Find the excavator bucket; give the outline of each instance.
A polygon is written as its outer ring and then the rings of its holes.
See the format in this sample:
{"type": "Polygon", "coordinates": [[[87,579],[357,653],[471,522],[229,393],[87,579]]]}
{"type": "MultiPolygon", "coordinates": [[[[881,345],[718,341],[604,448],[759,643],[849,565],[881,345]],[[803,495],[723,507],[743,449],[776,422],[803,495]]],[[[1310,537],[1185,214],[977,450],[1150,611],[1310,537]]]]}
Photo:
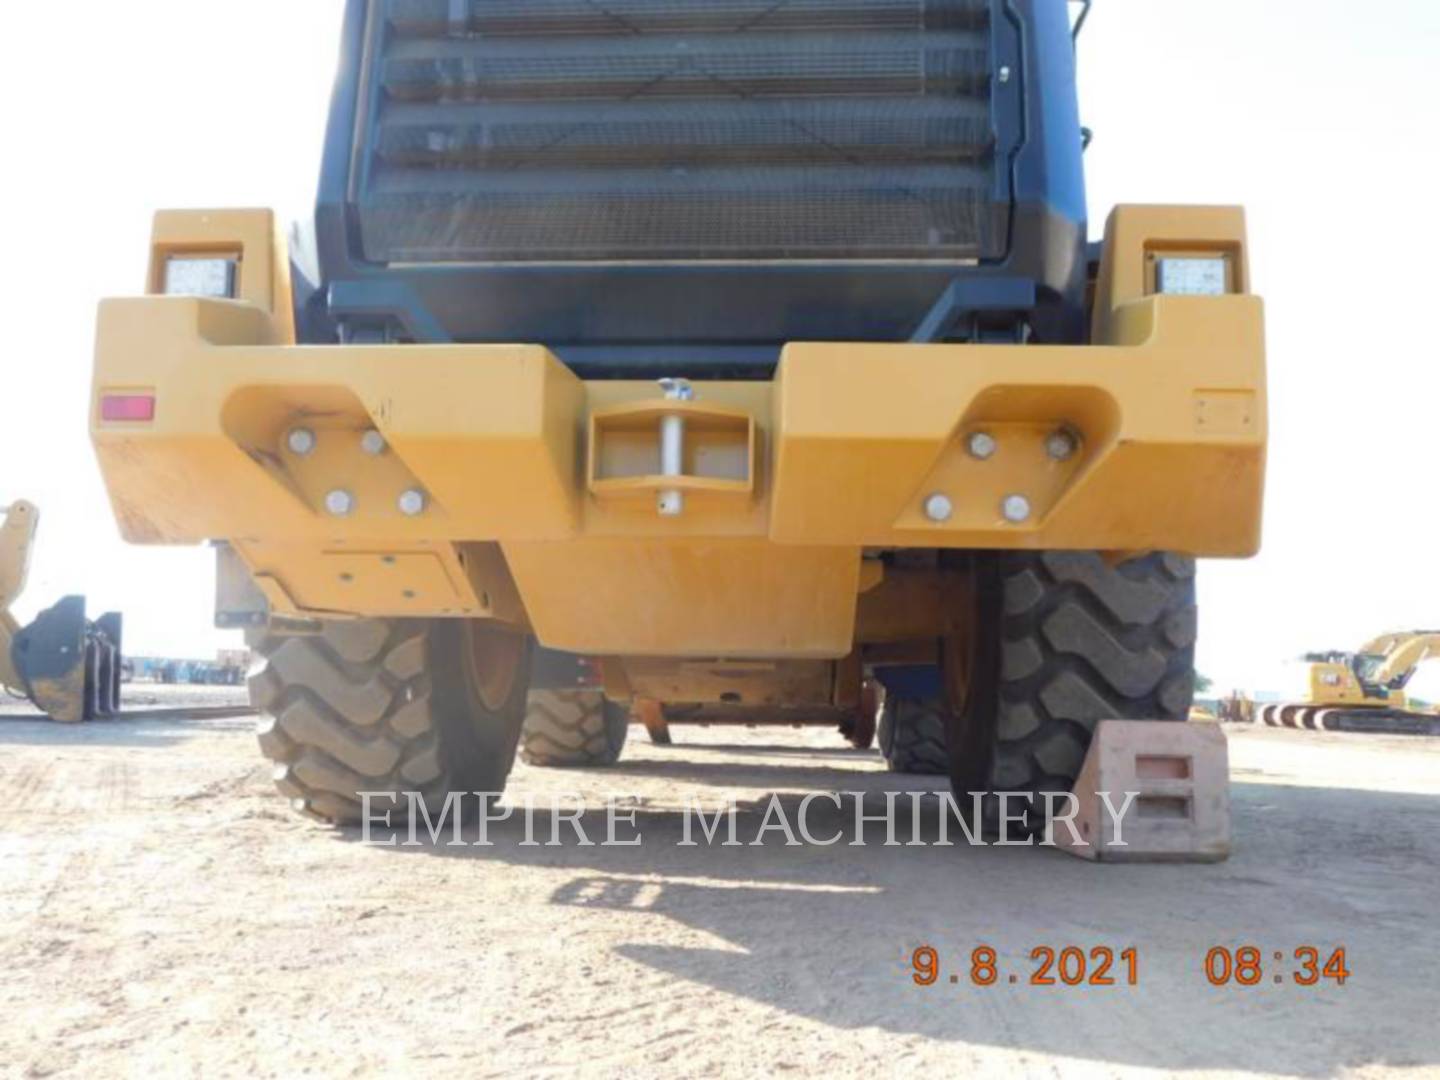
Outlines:
{"type": "Polygon", "coordinates": [[[38,523],[38,511],[29,503],[18,503],[7,509],[0,530],[0,682],[28,698],[42,711],[58,722],[75,722],[112,717],[119,711],[122,659],[123,617],[111,612],[93,623],[87,618],[85,597],[68,596],[22,629],[8,610],[10,605],[19,596],[28,573],[30,550],[38,523]]]}
{"type": "Polygon", "coordinates": [[[122,617],[114,612],[93,623],[86,618],[86,598],[71,595],[44,612],[17,634],[10,655],[24,692],[47,715],[58,722],[75,722],[112,717],[118,712],[120,692],[122,617]]]}

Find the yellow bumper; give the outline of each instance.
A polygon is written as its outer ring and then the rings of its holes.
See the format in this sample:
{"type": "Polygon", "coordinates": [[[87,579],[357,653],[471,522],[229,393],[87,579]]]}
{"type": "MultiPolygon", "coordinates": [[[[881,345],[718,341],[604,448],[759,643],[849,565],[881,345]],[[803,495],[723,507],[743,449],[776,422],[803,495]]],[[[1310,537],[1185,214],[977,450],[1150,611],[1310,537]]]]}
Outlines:
{"type": "Polygon", "coordinates": [[[101,307],[91,423],[99,460],[124,536],[139,544],[231,540],[279,607],[299,612],[475,614],[517,604],[552,646],[616,652],[668,652],[681,625],[687,653],[843,654],[849,646],[863,548],[1048,548],[1182,551],[1202,556],[1247,557],[1259,544],[1266,436],[1263,309],[1257,297],[1124,296],[1123,267],[1102,277],[1102,341],[1086,347],[830,344],[788,345],[773,383],[697,383],[694,403],[669,404],[651,383],[581,381],[541,346],[294,346],[287,322],[261,302],[152,297],[107,301],[101,307]],[[660,424],[678,412],[686,422],[683,476],[660,476],[660,424]],[[153,419],[104,420],[103,400],[117,396],[154,396],[153,419]],[[484,548],[497,543],[518,590],[485,587],[484,548]],[[1077,437],[1077,452],[1057,461],[1046,441],[1059,430],[1077,437]],[[626,614],[648,590],[657,612],[641,625],[626,614]],[[655,500],[666,491],[683,495],[682,513],[662,517],[655,500]],[[991,437],[995,452],[983,459],[970,452],[973,434],[991,437]],[[314,435],[314,448],[297,454],[289,436],[299,428],[314,435]],[[423,510],[409,515],[399,505],[404,492],[423,492],[423,510]],[[396,577],[392,582],[364,573],[377,555],[396,577]],[[621,649],[613,648],[616,611],[631,626],[621,649]],[[1029,512],[1019,521],[1003,509],[1017,495],[1029,512]],[[380,432],[386,449],[368,453],[363,435],[380,432]],[[349,513],[334,513],[333,492],[349,495],[349,513]]]}

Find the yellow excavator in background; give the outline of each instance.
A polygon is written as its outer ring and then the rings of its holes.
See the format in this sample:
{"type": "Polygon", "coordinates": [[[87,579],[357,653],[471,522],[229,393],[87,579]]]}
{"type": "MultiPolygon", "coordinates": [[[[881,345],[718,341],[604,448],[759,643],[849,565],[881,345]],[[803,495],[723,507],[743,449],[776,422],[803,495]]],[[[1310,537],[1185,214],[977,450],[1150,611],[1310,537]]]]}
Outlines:
{"type": "Polygon", "coordinates": [[[1256,705],[1255,720],[1269,726],[1357,732],[1374,731],[1429,734],[1440,733],[1440,710],[1410,700],[1405,690],[1422,664],[1440,656],[1440,630],[1387,633],[1365,644],[1357,653],[1331,652],[1309,654],[1308,697],[1304,703],[1256,705]]]}
{"type": "Polygon", "coordinates": [[[115,612],[91,623],[86,617],[85,597],[68,596],[23,628],[9,610],[24,590],[40,513],[34,505],[23,501],[0,509],[3,520],[0,524],[0,687],[30,701],[55,721],[72,722],[113,717],[119,710],[122,661],[122,616],[115,612]]]}

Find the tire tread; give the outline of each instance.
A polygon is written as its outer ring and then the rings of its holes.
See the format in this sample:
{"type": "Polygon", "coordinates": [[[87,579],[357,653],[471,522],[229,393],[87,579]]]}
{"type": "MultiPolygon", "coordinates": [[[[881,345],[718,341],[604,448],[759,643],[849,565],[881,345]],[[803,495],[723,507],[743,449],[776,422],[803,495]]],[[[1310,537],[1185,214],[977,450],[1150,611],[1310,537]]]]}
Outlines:
{"type": "Polygon", "coordinates": [[[887,696],[882,707],[878,731],[880,747],[891,772],[923,775],[945,775],[950,769],[945,733],[947,722],[946,709],[937,701],[905,697],[897,694],[887,696]]]}
{"type": "Polygon", "coordinates": [[[1004,600],[1003,641],[995,754],[990,774],[995,790],[1067,791],[1078,774],[1096,726],[1101,719],[1186,720],[1193,697],[1196,614],[1194,559],[1158,553],[1111,566],[1094,553],[1045,552],[1002,556],[1004,600]]]}
{"type": "Polygon", "coordinates": [[[628,734],[629,716],[617,706],[608,702],[600,692],[587,690],[537,690],[530,693],[520,746],[520,757],[528,764],[539,767],[581,767],[610,765],[618,761],[628,734]]]}
{"type": "Polygon", "coordinates": [[[263,714],[256,728],[262,753],[275,764],[276,787],[302,812],[333,825],[357,824],[362,816],[361,792],[395,792],[395,818],[404,821],[407,801],[398,793],[417,790],[431,811],[438,810],[451,790],[496,790],[510,769],[502,746],[488,758],[446,752],[446,724],[471,723],[468,701],[440,701],[427,672],[432,659],[428,623],[369,620],[327,624],[321,634],[299,636],[257,635],[250,641],[260,661],[249,677],[250,702],[263,714]]]}

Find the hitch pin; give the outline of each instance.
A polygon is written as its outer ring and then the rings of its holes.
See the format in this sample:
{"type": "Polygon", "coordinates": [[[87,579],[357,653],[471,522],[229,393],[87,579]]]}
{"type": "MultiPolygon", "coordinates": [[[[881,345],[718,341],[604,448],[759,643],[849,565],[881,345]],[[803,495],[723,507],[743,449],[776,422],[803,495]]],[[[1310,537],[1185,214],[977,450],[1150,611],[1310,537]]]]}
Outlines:
{"type": "MultiPolygon", "coordinates": [[[[679,477],[683,475],[685,431],[685,418],[682,414],[663,415],[660,428],[661,470],[664,477],[679,477]]],[[[694,400],[694,391],[688,380],[677,378],[666,378],[659,381],[667,401],[688,402],[694,400]]],[[[658,511],[661,516],[671,517],[682,515],[684,508],[684,496],[682,490],[661,490],[658,497],[658,511]]]]}

